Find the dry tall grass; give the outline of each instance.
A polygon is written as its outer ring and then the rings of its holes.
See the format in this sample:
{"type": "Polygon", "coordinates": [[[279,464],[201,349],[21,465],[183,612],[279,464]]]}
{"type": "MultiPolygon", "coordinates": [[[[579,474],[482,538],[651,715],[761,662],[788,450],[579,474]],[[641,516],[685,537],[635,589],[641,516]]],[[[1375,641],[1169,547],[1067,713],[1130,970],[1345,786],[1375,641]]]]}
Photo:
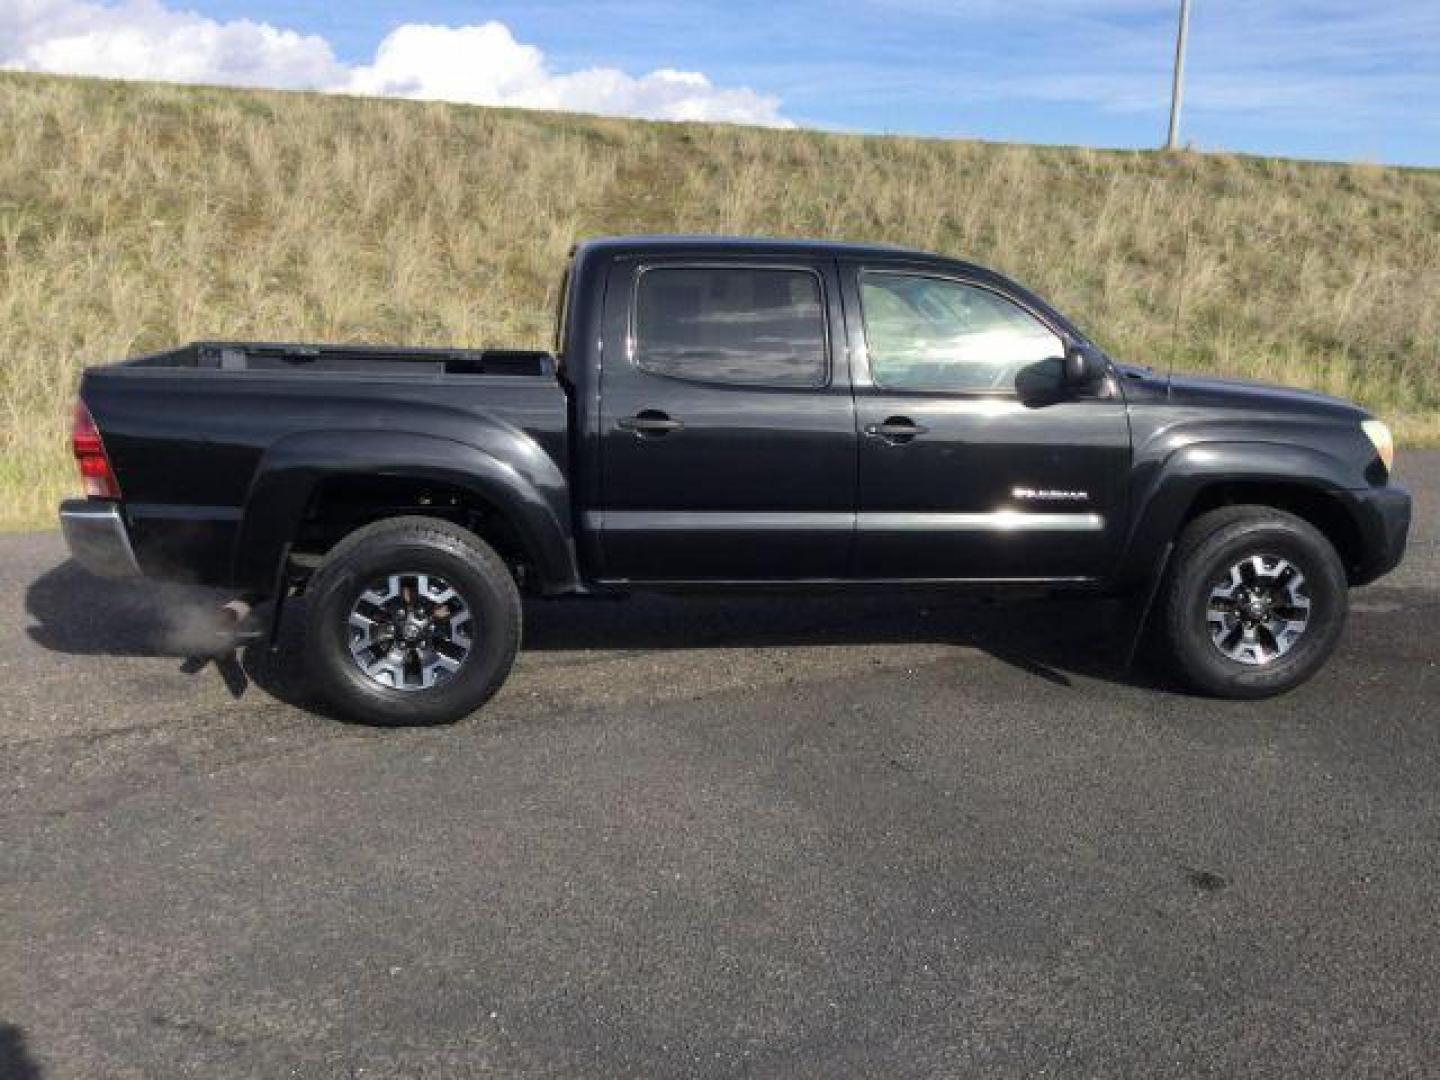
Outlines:
{"type": "Polygon", "coordinates": [[[586,235],[643,231],[735,232],[875,239],[951,253],[996,266],[1038,288],[1124,359],[1308,385],[1358,399],[1394,419],[1408,441],[1440,441],[1440,172],[1320,165],[1219,155],[1173,156],[649,123],[413,103],[73,80],[0,74],[0,524],[44,523],[74,482],[66,448],[68,409],[79,367],[202,337],[532,345],[548,341],[556,277],[571,242],[586,235]],[[1179,337],[1173,335],[1176,283],[1189,230],[1186,301],[1179,337]]]}

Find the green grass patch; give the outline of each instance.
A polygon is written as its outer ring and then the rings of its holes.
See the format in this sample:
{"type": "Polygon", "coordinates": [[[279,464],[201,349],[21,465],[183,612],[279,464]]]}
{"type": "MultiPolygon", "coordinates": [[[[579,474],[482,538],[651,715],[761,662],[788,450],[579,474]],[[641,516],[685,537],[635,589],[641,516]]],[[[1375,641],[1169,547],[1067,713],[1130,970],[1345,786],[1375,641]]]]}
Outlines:
{"type": "Polygon", "coordinates": [[[50,523],[55,502],[76,487],[64,433],[80,368],[202,337],[533,346],[548,344],[559,270],[576,238],[620,232],[754,233],[886,241],[992,264],[1045,294],[1124,360],[1284,382],[1349,396],[1392,420],[1407,445],[1440,445],[1440,172],[1220,155],[1119,152],[630,121],[437,104],[54,78],[0,73],[0,528],[50,523]]]}

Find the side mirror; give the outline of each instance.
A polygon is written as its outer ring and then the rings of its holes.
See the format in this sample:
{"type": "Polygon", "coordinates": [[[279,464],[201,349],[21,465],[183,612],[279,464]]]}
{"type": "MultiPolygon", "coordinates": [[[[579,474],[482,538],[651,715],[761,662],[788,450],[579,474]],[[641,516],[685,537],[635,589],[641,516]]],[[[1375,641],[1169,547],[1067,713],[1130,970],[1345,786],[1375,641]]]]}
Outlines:
{"type": "Polygon", "coordinates": [[[1099,380],[1104,374],[1104,364],[1100,358],[1072,343],[1066,349],[1063,360],[1064,381],[1067,386],[1074,388],[1087,386],[1099,380]]]}

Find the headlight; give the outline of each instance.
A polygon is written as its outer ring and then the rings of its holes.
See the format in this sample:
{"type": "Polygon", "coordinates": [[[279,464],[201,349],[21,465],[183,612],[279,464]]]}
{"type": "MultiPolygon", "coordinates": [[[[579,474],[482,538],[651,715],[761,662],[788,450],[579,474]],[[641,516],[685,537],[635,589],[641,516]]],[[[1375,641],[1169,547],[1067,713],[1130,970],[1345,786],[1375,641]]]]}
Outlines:
{"type": "Polygon", "coordinates": [[[1361,422],[1362,429],[1374,446],[1388,473],[1393,471],[1394,451],[1394,442],[1392,434],[1388,426],[1382,421],[1375,419],[1368,419],[1361,422]]]}

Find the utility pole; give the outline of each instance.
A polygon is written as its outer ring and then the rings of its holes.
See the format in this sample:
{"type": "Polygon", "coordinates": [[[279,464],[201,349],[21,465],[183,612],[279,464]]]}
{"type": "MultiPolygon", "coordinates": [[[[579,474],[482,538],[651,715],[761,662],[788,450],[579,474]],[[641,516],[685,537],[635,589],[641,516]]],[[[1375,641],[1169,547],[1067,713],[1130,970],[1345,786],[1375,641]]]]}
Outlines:
{"type": "Polygon", "coordinates": [[[1180,8],[1172,88],[1172,100],[1166,149],[1173,151],[1179,149],[1179,130],[1184,88],[1184,69],[1188,35],[1190,0],[1180,0],[1180,8]]]}

